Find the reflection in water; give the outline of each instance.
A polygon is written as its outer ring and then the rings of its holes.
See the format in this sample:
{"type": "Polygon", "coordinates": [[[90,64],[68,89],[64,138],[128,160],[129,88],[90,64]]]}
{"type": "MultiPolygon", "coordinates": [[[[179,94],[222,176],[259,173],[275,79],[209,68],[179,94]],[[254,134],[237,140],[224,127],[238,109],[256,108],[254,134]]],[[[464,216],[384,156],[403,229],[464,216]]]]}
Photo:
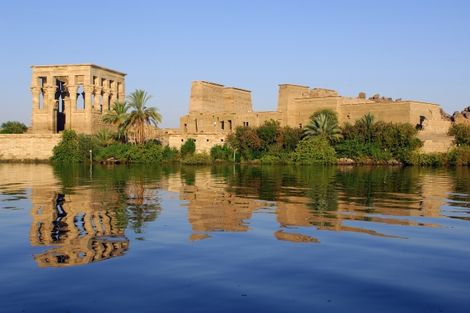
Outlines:
{"type": "MultiPolygon", "coordinates": [[[[123,255],[128,250],[129,242],[125,234],[126,228],[145,235],[145,225],[157,219],[161,211],[160,190],[174,191],[187,209],[187,216],[191,229],[188,239],[194,241],[212,238],[211,234],[218,232],[249,232],[252,228],[252,221],[257,213],[271,217],[275,225],[272,230],[272,237],[278,240],[303,243],[320,243],[318,231],[350,232],[390,238],[407,238],[400,232],[399,227],[440,227],[438,219],[428,219],[442,216],[464,220],[470,220],[469,178],[468,169],[458,169],[453,172],[414,168],[402,169],[398,168],[272,167],[235,167],[189,168],[101,167],[97,166],[90,181],[88,170],[80,168],[54,168],[54,174],[50,173],[50,167],[41,168],[48,171],[48,180],[58,181],[48,187],[42,183],[32,184],[33,219],[30,238],[32,246],[54,246],[45,252],[35,255],[35,259],[39,266],[61,266],[85,264],[123,255]]],[[[1,186],[0,194],[10,197],[12,192],[22,187],[7,182],[1,186]]]]}
{"type": "Polygon", "coordinates": [[[343,168],[337,169],[333,167],[304,168],[248,167],[240,167],[233,171],[214,167],[211,172],[191,170],[190,176],[183,167],[181,176],[175,175],[168,178],[168,189],[178,193],[181,199],[186,201],[188,210],[188,219],[195,234],[223,231],[228,232],[244,232],[249,231],[250,220],[255,212],[274,213],[279,229],[274,234],[275,239],[296,242],[319,242],[310,235],[300,233],[313,227],[318,230],[354,232],[383,237],[396,238],[404,237],[391,233],[384,233],[377,229],[380,224],[403,226],[416,226],[437,227],[437,224],[419,221],[416,217],[438,217],[448,191],[453,187],[448,176],[421,174],[412,170],[392,168],[343,168]],[[296,234],[292,232],[292,228],[299,230],[296,234]]]}
{"type": "Polygon", "coordinates": [[[124,229],[119,227],[114,212],[109,210],[100,210],[96,211],[75,206],[74,199],[79,203],[83,203],[83,194],[70,195],[70,203],[66,203],[65,194],[57,193],[54,209],[50,211],[48,206],[42,206],[37,210],[33,211],[33,221],[31,229],[31,242],[33,246],[41,246],[46,245],[55,247],[33,257],[40,267],[60,267],[86,264],[103,260],[122,255],[128,250],[129,242],[124,233],[124,229]]]}
{"type": "Polygon", "coordinates": [[[91,178],[87,167],[55,168],[48,165],[0,164],[0,256],[3,265],[0,274],[0,311],[13,312],[52,311],[56,312],[109,311],[118,312],[151,311],[158,307],[173,312],[197,311],[346,312],[352,307],[362,312],[468,312],[470,279],[468,239],[470,235],[470,171],[466,168],[436,170],[415,168],[269,167],[222,166],[183,168],[147,166],[95,166],[91,178]]]}

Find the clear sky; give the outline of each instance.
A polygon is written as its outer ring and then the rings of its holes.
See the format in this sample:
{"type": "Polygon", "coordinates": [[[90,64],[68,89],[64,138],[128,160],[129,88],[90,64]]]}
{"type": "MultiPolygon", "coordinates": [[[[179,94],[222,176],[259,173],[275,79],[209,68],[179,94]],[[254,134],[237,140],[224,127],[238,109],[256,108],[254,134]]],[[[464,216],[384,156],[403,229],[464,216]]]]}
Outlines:
{"type": "Polygon", "coordinates": [[[73,63],[93,63],[126,72],[126,93],[138,88],[147,90],[153,96],[152,103],[160,109],[164,119],[162,127],[177,127],[179,117],[188,111],[190,86],[192,80],[205,80],[252,90],[254,110],[275,110],[277,101],[277,84],[290,83],[335,89],[343,95],[356,96],[362,90],[369,96],[376,93],[395,98],[413,99],[439,103],[449,114],[470,105],[470,1],[395,0],[373,1],[230,0],[104,1],[46,1],[28,1],[16,0],[0,2],[0,121],[17,120],[30,124],[31,107],[30,82],[30,65],[73,63]]]}

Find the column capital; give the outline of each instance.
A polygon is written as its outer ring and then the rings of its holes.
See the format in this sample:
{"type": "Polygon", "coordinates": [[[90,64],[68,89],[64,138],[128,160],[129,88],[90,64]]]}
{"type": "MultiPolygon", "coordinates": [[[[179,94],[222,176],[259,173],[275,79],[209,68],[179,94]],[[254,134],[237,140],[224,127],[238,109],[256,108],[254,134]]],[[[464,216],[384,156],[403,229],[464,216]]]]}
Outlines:
{"type": "Polygon", "coordinates": [[[94,86],[90,85],[87,85],[83,87],[84,92],[87,93],[93,93],[95,90],[94,86]]]}
{"type": "Polygon", "coordinates": [[[67,89],[69,92],[69,93],[73,93],[71,92],[76,93],[77,91],[77,87],[79,86],[73,85],[69,85],[68,84],[67,89]]]}

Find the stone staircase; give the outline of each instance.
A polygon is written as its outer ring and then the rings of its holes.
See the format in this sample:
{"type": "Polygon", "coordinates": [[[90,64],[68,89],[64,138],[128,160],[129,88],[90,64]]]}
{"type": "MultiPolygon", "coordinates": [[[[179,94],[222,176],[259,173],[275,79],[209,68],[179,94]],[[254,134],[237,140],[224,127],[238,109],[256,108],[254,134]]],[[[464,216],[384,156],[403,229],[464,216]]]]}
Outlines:
{"type": "Polygon", "coordinates": [[[420,150],[425,153],[438,152],[446,152],[452,147],[454,138],[444,133],[436,133],[424,131],[420,131],[418,134],[418,138],[423,141],[423,146],[420,150]]]}

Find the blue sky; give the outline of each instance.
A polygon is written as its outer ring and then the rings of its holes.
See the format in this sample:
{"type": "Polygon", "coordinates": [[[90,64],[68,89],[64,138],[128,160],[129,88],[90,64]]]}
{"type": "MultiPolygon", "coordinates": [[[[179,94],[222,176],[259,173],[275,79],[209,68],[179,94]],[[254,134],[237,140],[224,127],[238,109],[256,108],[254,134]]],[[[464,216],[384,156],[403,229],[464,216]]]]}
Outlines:
{"type": "Polygon", "coordinates": [[[377,93],[395,98],[413,99],[440,103],[449,114],[470,104],[470,1],[399,1],[302,1],[298,0],[178,1],[117,1],[25,1],[1,1],[0,8],[0,106],[1,110],[0,121],[17,120],[30,124],[31,105],[30,86],[30,64],[93,63],[126,72],[126,93],[138,88],[147,90],[153,97],[152,102],[164,116],[163,127],[177,127],[180,115],[187,113],[191,80],[207,80],[251,90],[255,110],[275,110],[277,101],[277,84],[290,83],[335,89],[343,95],[355,96],[360,90],[370,95],[377,93]]]}

